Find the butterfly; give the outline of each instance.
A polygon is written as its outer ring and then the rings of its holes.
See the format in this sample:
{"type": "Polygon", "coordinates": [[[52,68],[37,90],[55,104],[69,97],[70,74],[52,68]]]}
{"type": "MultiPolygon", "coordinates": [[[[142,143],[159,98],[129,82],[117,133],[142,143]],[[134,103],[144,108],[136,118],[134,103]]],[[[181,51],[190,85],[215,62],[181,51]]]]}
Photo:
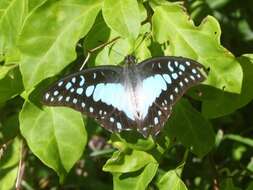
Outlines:
{"type": "Polygon", "coordinates": [[[61,79],[55,83],[44,93],[42,103],[49,106],[65,106],[70,107],[93,118],[104,128],[112,132],[120,132],[124,130],[128,130],[137,129],[145,138],[149,135],[155,136],[160,132],[172,112],[172,107],[189,88],[205,80],[205,69],[201,64],[191,59],[181,57],[167,56],[151,58],[139,63],[138,64],[134,56],[130,55],[125,58],[125,65],[121,66],[115,66],[111,65],[105,66],[99,66],[80,71],[61,79]]]}

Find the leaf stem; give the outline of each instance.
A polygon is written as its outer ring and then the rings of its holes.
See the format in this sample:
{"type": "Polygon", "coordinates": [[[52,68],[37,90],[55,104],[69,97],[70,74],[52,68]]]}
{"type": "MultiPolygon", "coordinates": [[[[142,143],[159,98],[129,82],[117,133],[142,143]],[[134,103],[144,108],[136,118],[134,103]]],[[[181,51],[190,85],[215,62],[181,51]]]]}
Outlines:
{"type": "Polygon", "coordinates": [[[108,45],[109,44],[113,43],[121,37],[119,36],[117,37],[116,37],[111,40],[96,47],[92,49],[86,51],[88,52],[88,53],[82,65],[79,70],[81,70],[79,71],[83,70],[83,68],[89,59],[91,54],[92,53],[108,45]]]}

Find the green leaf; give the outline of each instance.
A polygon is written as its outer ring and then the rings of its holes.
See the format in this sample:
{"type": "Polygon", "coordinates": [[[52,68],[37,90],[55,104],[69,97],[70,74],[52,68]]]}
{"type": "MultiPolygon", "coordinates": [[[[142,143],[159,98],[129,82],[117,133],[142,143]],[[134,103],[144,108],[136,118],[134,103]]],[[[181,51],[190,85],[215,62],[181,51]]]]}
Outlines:
{"type": "Polygon", "coordinates": [[[167,127],[165,128],[169,135],[176,137],[180,141],[194,153],[200,157],[205,156],[213,147],[215,142],[215,138],[213,130],[211,125],[199,112],[194,109],[188,101],[182,99],[174,106],[172,115],[167,124],[167,127]]]}
{"type": "Polygon", "coordinates": [[[126,133],[128,132],[122,132],[120,135],[116,134],[112,134],[111,138],[112,144],[118,143],[119,142],[123,142],[128,148],[132,149],[141,150],[146,151],[144,150],[149,150],[155,147],[155,143],[152,137],[146,138],[142,138],[144,137],[139,134],[136,134],[136,132],[131,133],[133,132],[126,133]]]}
{"type": "Polygon", "coordinates": [[[106,22],[109,27],[117,32],[122,36],[128,38],[133,38],[133,39],[137,38],[137,37],[139,33],[141,21],[141,16],[137,1],[135,0],[122,0],[118,1],[112,0],[105,0],[104,2],[103,11],[103,15],[106,22]]]}
{"type": "Polygon", "coordinates": [[[171,170],[167,172],[160,177],[157,182],[157,186],[159,189],[160,190],[165,190],[169,189],[176,190],[187,190],[187,188],[176,172],[176,170],[171,170]]]}
{"type": "Polygon", "coordinates": [[[220,189],[223,190],[241,190],[241,189],[235,186],[234,187],[233,180],[231,178],[227,178],[229,179],[226,179],[221,182],[220,189]]]}
{"type": "Polygon", "coordinates": [[[3,103],[12,98],[16,96],[22,92],[23,91],[23,87],[21,75],[18,67],[15,67],[17,68],[11,70],[3,79],[0,79],[0,103],[3,103]]]}
{"type": "Polygon", "coordinates": [[[59,107],[57,108],[45,108],[44,110],[40,109],[31,103],[26,102],[23,107],[19,117],[21,133],[25,138],[32,152],[43,162],[48,166],[54,169],[58,174],[62,181],[66,174],[80,157],[83,153],[84,147],[87,141],[87,136],[80,113],[72,110],[73,109],[59,107]]]}
{"type": "Polygon", "coordinates": [[[115,152],[113,155],[106,163],[103,167],[103,171],[106,171],[114,173],[116,172],[118,173],[122,173],[133,172],[138,170],[142,168],[146,165],[150,163],[157,163],[153,156],[143,151],[133,150],[128,149],[123,152],[119,151],[115,152]]]}
{"type": "Polygon", "coordinates": [[[219,24],[216,19],[210,16],[206,17],[199,26],[195,26],[183,9],[180,5],[172,4],[170,5],[157,7],[152,19],[153,27],[153,33],[155,38],[159,43],[170,42],[169,48],[172,55],[188,57],[198,61],[210,70],[208,77],[205,83],[220,89],[224,89],[229,92],[240,93],[241,89],[243,73],[239,63],[236,59],[230,52],[220,45],[220,37],[221,33],[219,24]]]}
{"type": "Polygon", "coordinates": [[[0,189],[3,190],[10,190],[14,189],[15,181],[17,176],[19,159],[20,159],[21,144],[19,139],[15,137],[14,141],[7,145],[7,149],[3,149],[0,146],[0,189]],[[4,154],[2,156],[1,153],[3,153],[4,154]]]}
{"type": "Polygon", "coordinates": [[[205,117],[210,118],[215,118],[223,116],[229,114],[242,107],[249,103],[253,98],[253,64],[253,60],[251,60],[249,53],[248,55],[244,55],[238,59],[242,67],[243,71],[243,78],[242,89],[240,94],[234,94],[222,91],[217,89],[207,88],[203,88],[203,97],[202,112],[205,117]]]}
{"type": "Polygon", "coordinates": [[[26,0],[21,0],[23,1],[17,0],[1,0],[0,7],[0,54],[5,54],[16,45],[17,38],[22,28],[24,20],[27,15],[28,9],[28,1],[26,0]]]}
{"type": "Polygon", "coordinates": [[[85,36],[92,26],[98,13],[101,8],[101,0],[90,0],[86,1],[73,0],[55,1],[49,1],[32,13],[26,21],[25,25],[20,37],[19,46],[22,53],[21,68],[24,84],[26,89],[30,89],[42,80],[58,73],[72,61],[76,58],[75,47],[79,39],[85,36]],[[41,22],[41,18],[43,18],[43,22],[41,22]]]}
{"type": "Polygon", "coordinates": [[[143,190],[147,189],[148,185],[151,181],[155,175],[158,167],[158,164],[156,163],[150,163],[142,169],[138,171],[135,172],[122,174],[118,173],[113,173],[113,181],[114,189],[117,190],[143,190]]]}

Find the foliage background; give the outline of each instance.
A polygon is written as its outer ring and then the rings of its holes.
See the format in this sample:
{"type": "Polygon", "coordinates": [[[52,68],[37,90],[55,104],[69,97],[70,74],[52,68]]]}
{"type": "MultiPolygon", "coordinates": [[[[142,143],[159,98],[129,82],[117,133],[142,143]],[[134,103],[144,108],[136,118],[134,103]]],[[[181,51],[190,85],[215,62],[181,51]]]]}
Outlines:
{"type": "Polygon", "coordinates": [[[249,0],[240,1],[236,0],[189,0],[178,2],[159,0],[63,0],[59,1],[49,0],[0,0],[0,189],[57,189],[176,189],[249,190],[253,189],[253,142],[252,138],[253,130],[252,112],[253,84],[253,2],[249,0]],[[41,93],[52,82],[58,78],[78,70],[90,50],[120,35],[119,40],[93,53],[88,63],[89,66],[121,63],[126,55],[134,53],[140,61],[152,56],[165,55],[185,56],[197,60],[210,70],[208,77],[204,84],[190,90],[185,98],[177,103],[165,128],[158,137],[145,139],[135,132],[116,134],[110,134],[100,127],[91,119],[82,117],[81,114],[66,108],[49,108],[40,104],[41,93]]]}

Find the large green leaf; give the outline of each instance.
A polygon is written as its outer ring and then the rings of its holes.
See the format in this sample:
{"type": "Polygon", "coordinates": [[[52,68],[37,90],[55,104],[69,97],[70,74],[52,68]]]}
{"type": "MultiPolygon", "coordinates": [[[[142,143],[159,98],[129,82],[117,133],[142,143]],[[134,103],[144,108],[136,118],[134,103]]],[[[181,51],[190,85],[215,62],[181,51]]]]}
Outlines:
{"type": "Polygon", "coordinates": [[[167,189],[176,190],[187,190],[187,188],[183,182],[178,175],[176,171],[177,170],[171,170],[167,172],[160,177],[157,182],[157,187],[158,185],[159,190],[169,190],[167,189]]]}
{"type": "Polygon", "coordinates": [[[23,1],[17,0],[1,0],[0,5],[0,54],[5,54],[16,45],[16,41],[19,34],[22,28],[24,20],[27,14],[28,10],[28,1],[26,0],[21,0],[23,1]]]}
{"type": "Polygon", "coordinates": [[[204,98],[203,96],[202,112],[205,117],[211,118],[215,118],[223,116],[229,114],[242,107],[249,103],[253,98],[253,64],[253,60],[250,59],[250,55],[245,55],[239,58],[238,59],[238,60],[241,64],[243,71],[244,75],[243,76],[243,80],[242,89],[240,94],[235,94],[215,89],[209,88],[205,88],[204,87],[203,92],[204,98]]]}
{"type": "Polygon", "coordinates": [[[26,21],[24,28],[20,37],[19,44],[20,50],[22,51],[21,70],[25,87],[26,89],[30,89],[44,79],[54,75],[61,71],[64,67],[76,58],[75,47],[79,39],[88,33],[101,7],[101,0],[90,0],[86,1],[72,0],[64,0],[62,1],[54,1],[56,2],[49,1],[44,4],[33,12],[26,21]]]}
{"type": "Polygon", "coordinates": [[[16,138],[9,144],[8,144],[6,149],[2,149],[2,147],[0,147],[0,189],[3,190],[10,190],[14,189],[15,182],[17,175],[18,169],[18,165],[21,153],[21,144],[19,139],[17,138],[16,138]],[[2,154],[3,152],[3,155],[1,155],[2,154]]]}
{"type": "Polygon", "coordinates": [[[137,38],[137,37],[139,33],[141,21],[141,16],[137,1],[135,0],[121,0],[117,1],[113,0],[105,0],[104,2],[103,11],[103,15],[106,22],[109,27],[119,33],[121,36],[129,38],[137,38]]]}
{"type": "Polygon", "coordinates": [[[158,167],[158,164],[156,163],[150,163],[142,169],[138,171],[129,173],[122,174],[118,173],[113,173],[113,181],[114,189],[117,190],[143,190],[147,189],[148,184],[149,184],[155,175],[158,167]]]}
{"type": "Polygon", "coordinates": [[[26,102],[23,107],[19,117],[21,133],[25,138],[30,148],[35,155],[43,162],[47,165],[52,168],[57,172],[62,180],[66,174],[71,168],[75,162],[79,159],[82,154],[87,140],[87,136],[80,113],[76,112],[71,109],[59,107],[60,108],[45,108],[44,110],[40,109],[31,103],[26,102]]]}
{"type": "Polygon", "coordinates": [[[0,79],[0,103],[3,103],[8,100],[14,97],[19,94],[23,91],[23,85],[21,75],[18,67],[15,67],[17,68],[11,70],[8,74],[5,75],[4,78],[0,79]]]}
{"type": "Polygon", "coordinates": [[[113,173],[117,172],[118,173],[122,173],[133,172],[138,170],[142,168],[146,165],[150,163],[155,163],[157,162],[152,155],[149,154],[143,151],[133,150],[128,149],[123,152],[119,151],[115,152],[113,155],[106,163],[103,167],[103,168],[104,171],[108,171],[113,173]]]}
{"type": "Polygon", "coordinates": [[[198,111],[194,109],[188,101],[183,99],[177,103],[173,109],[172,115],[167,124],[166,131],[171,135],[175,137],[180,141],[194,153],[200,157],[204,156],[213,148],[215,140],[214,133],[211,125],[198,111]]]}
{"type": "Polygon", "coordinates": [[[220,45],[220,37],[221,33],[219,24],[214,17],[208,16],[199,26],[195,26],[189,18],[181,6],[176,4],[172,4],[170,5],[157,7],[152,19],[153,27],[153,33],[155,38],[159,43],[170,42],[169,49],[172,55],[188,57],[196,60],[203,64],[207,68],[211,68],[205,83],[220,89],[224,89],[229,92],[240,93],[242,82],[243,73],[239,63],[230,52],[220,45]]]}

